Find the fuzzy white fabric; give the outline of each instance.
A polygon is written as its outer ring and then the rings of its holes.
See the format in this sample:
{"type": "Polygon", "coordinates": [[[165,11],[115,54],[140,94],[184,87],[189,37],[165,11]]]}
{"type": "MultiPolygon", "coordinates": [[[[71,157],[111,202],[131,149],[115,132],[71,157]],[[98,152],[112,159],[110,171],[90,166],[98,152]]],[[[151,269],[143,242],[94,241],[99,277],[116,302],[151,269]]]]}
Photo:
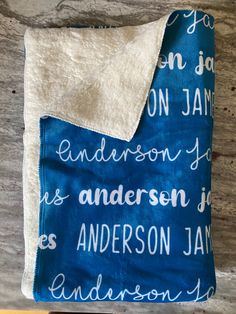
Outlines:
{"type": "Polygon", "coordinates": [[[33,285],[38,237],[40,193],[39,176],[38,172],[40,147],[39,128],[39,117],[46,115],[53,116],[82,127],[120,139],[129,141],[133,136],[136,130],[144,107],[160,52],[168,15],[156,21],[144,25],[102,29],[86,28],[79,29],[69,28],[47,29],[27,29],[25,36],[25,46],[26,52],[24,86],[25,97],[24,112],[25,131],[23,139],[24,143],[23,176],[24,226],[25,250],[25,267],[22,279],[22,292],[28,298],[33,298],[33,285]]]}

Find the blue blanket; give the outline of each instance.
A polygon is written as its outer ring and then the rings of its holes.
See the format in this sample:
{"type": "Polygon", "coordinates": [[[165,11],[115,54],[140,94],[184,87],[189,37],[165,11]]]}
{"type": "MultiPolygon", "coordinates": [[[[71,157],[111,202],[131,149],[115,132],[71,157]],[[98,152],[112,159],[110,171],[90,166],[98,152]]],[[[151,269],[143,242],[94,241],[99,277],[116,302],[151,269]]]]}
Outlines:
{"type": "Polygon", "coordinates": [[[211,160],[214,94],[214,41],[213,18],[200,11],[177,11],[171,15],[166,30],[159,60],[145,108],[137,130],[132,140],[128,142],[97,133],[49,116],[40,119],[40,198],[39,237],[33,293],[36,301],[69,301],[73,302],[90,301],[170,302],[191,301],[204,301],[214,294],[216,285],[211,235],[211,160]]]}

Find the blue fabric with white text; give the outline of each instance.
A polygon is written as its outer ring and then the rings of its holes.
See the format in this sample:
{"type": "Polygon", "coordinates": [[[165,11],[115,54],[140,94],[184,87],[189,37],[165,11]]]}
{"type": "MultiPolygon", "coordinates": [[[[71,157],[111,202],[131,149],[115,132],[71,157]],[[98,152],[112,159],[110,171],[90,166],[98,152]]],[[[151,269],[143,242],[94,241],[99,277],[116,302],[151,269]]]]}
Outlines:
{"type": "Polygon", "coordinates": [[[214,96],[214,39],[213,18],[200,11],[176,11],[171,15],[165,34],[160,56],[146,105],[137,130],[132,140],[128,142],[116,139],[82,128],[52,117],[40,118],[40,198],[39,237],[33,293],[36,301],[68,301],[72,302],[93,301],[168,302],[193,301],[204,301],[214,294],[216,285],[211,236],[211,158],[214,96]]]}

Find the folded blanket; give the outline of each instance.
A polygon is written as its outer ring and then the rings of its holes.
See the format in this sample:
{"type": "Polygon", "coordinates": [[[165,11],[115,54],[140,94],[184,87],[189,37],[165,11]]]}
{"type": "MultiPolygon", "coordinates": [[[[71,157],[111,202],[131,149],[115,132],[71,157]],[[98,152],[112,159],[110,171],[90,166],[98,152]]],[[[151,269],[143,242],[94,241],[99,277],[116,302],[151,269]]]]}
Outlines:
{"type": "Polygon", "coordinates": [[[41,301],[106,301],[161,302],[204,301],[214,294],[216,286],[211,234],[211,157],[214,99],[214,32],[213,17],[199,11],[176,11],[158,20],[144,25],[113,28],[85,28],[27,29],[25,36],[25,96],[24,119],[25,123],[23,173],[25,258],[25,268],[22,280],[22,291],[26,297],[41,301]]]}

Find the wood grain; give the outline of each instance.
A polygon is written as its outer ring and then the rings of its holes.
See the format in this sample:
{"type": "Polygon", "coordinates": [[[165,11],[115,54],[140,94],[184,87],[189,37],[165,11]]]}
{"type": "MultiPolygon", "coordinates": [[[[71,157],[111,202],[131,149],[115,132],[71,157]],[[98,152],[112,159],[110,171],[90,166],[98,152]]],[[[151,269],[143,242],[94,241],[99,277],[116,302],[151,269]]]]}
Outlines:
{"type": "Polygon", "coordinates": [[[236,313],[236,237],[235,233],[236,217],[236,159],[236,133],[235,124],[236,108],[235,104],[236,94],[236,49],[236,2],[227,0],[197,1],[165,1],[123,0],[119,1],[109,0],[94,1],[90,0],[75,1],[71,0],[30,0],[0,0],[0,154],[0,308],[68,310],[91,312],[162,313],[236,313]],[[24,128],[23,117],[23,85],[24,57],[23,36],[27,26],[39,27],[89,25],[94,24],[98,25],[111,24],[116,26],[123,25],[135,25],[154,20],[176,8],[188,8],[201,9],[213,15],[216,23],[216,88],[212,180],[213,204],[213,240],[217,273],[218,291],[214,298],[202,304],[144,304],[112,303],[65,304],[37,304],[24,298],[20,290],[20,285],[24,261],[23,224],[22,185],[22,166],[23,148],[22,137],[24,128]]]}

